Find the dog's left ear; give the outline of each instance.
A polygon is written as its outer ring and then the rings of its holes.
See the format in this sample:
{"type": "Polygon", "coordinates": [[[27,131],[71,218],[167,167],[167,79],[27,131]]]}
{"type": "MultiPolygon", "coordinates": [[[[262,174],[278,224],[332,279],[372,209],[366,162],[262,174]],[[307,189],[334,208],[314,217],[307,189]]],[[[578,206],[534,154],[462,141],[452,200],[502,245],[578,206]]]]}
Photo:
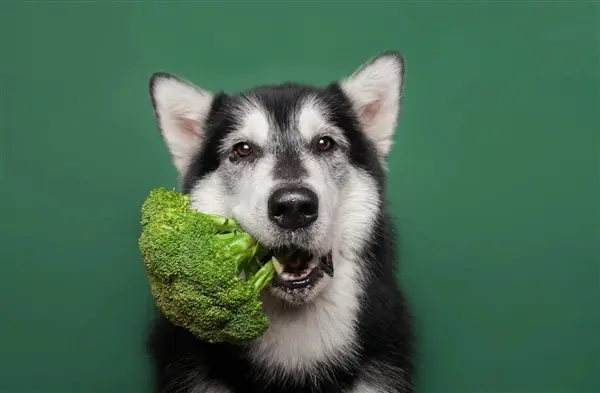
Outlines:
{"type": "Polygon", "coordinates": [[[389,51],[380,54],[364,64],[347,78],[340,82],[340,86],[352,103],[354,109],[357,113],[364,131],[374,144],[380,157],[385,160],[393,144],[393,138],[398,120],[404,84],[404,58],[399,52],[389,51]]]}

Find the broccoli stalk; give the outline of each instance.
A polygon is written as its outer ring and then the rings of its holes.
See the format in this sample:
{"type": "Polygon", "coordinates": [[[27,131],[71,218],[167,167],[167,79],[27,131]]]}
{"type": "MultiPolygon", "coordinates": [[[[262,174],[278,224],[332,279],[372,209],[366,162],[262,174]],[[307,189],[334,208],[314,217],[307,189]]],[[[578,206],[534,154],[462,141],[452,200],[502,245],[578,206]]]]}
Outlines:
{"type": "Polygon", "coordinates": [[[212,220],[216,228],[220,232],[216,237],[226,242],[228,247],[235,256],[239,272],[256,291],[259,292],[266,287],[273,278],[275,274],[275,270],[273,264],[274,256],[270,256],[270,259],[264,263],[260,260],[268,256],[266,250],[259,245],[255,240],[242,230],[239,224],[233,219],[220,216],[203,213],[195,213],[202,214],[212,220]]]}
{"type": "Polygon", "coordinates": [[[189,197],[177,192],[160,188],[152,191],[142,206],[142,232],[139,239],[139,247],[149,279],[151,291],[159,310],[173,323],[186,329],[205,342],[240,342],[255,339],[264,333],[268,327],[268,321],[262,310],[261,292],[274,277],[273,255],[246,233],[234,219],[217,215],[198,212],[192,209],[189,197]]]}

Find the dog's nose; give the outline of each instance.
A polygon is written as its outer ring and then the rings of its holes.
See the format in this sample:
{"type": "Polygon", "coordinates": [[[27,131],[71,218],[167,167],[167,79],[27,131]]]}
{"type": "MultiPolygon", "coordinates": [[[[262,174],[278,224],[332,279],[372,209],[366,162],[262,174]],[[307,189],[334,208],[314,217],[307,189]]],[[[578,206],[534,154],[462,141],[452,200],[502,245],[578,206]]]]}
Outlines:
{"type": "Polygon", "coordinates": [[[318,198],[316,194],[308,188],[300,187],[291,187],[289,186],[280,188],[271,195],[268,202],[268,212],[270,219],[283,228],[293,230],[305,227],[315,222],[318,216],[318,198]]]}

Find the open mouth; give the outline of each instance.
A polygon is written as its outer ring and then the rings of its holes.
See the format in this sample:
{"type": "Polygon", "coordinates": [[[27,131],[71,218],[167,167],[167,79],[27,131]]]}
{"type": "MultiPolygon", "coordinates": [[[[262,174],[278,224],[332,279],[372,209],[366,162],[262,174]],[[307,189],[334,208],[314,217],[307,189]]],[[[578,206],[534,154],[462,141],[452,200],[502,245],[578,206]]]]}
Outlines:
{"type": "Polygon", "coordinates": [[[330,253],[323,256],[317,256],[306,250],[292,247],[288,247],[278,250],[275,254],[278,261],[273,263],[276,270],[277,274],[273,281],[273,285],[284,289],[291,290],[305,288],[313,285],[326,274],[333,276],[333,267],[330,253]]]}

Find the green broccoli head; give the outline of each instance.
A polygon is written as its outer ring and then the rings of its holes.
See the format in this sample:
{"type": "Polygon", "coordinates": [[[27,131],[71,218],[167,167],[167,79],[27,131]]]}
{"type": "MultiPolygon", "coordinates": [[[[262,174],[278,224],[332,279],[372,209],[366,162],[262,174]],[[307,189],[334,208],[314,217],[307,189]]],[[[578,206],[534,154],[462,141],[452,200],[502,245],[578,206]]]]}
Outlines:
{"type": "Polygon", "coordinates": [[[240,342],[254,339],[263,334],[268,327],[268,320],[262,312],[260,293],[268,284],[275,274],[271,255],[242,229],[235,220],[221,216],[201,213],[191,209],[191,202],[188,196],[165,188],[159,188],[152,191],[142,206],[142,232],[138,243],[149,279],[151,291],[158,307],[165,316],[175,324],[185,328],[205,342],[240,342]]]}

